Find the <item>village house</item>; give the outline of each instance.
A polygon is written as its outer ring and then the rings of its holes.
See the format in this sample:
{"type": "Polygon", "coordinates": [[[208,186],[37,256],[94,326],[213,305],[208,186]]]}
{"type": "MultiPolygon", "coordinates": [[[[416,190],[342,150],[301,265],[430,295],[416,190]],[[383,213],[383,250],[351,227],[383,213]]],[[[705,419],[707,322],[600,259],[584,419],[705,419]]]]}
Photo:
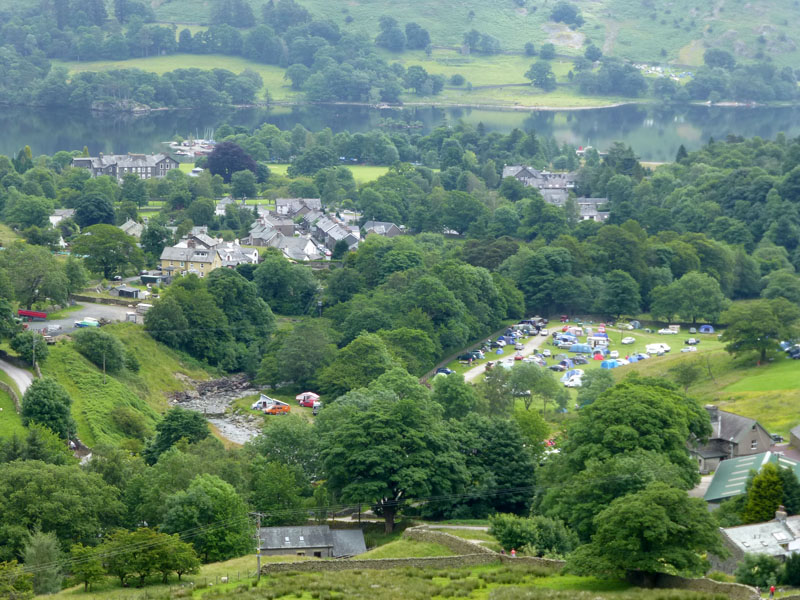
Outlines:
{"type": "Polygon", "coordinates": [[[126,222],[119,226],[119,227],[125,234],[130,235],[138,239],[140,238],[144,228],[142,224],[132,220],[133,219],[128,219],[126,222]]]}
{"type": "Polygon", "coordinates": [[[218,216],[224,217],[226,213],[227,206],[245,206],[244,201],[236,201],[231,196],[227,196],[218,201],[215,207],[215,215],[218,216]]]}
{"type": "Polygon", "coordinates": [[[275,212],[279,215],[283,215],[292,218],[303,215],[309,212],[322,210],[321,200],[318,198],[278,198],[276,201],[276,208],[275,212]]]}
{"type": "Polygon", "coordinates": [[[366,236],[372,233],[386,237],[392,238],[403,233],[402,229],[395,224],[390,222],[368,221],[364,224],[363,229],[366,236]]]}
{"type": "Polygon", "coordinates": [[[505,166],[502,173],[502,178],[511,177],[515,178],[527,187],[534,187],[540,190],[562,190],[566,191],[574,189],[577,173],[572,172],[566,173],[556,173],[536,170],[530,167],[517,165],[518,166],[505,166]]]}
{"type": "Polygon", "coordinates": [[[158,178],[164,177],[170,170],[179,168],[179,163],[168,155],[161,153],[148,155],[144,154],[106,155],[100,154],[96,157],[75,157],[72,161],[72,167],[88,169],[92,177],[106,175],[114,177],[121,181],[125,174],[132,173],[143,179],[158,178]]]}
{"type": "Polygon", "coordinates": [[[713,568],[726,573],[733,574],[739,564],[747,554],[764,554],[783,561],[793,553],[800,552],[800,515],[788,516],[782,505],[776,512],[773,520],[767,522],[724,528],[719,528],[724,545],[729,552],[729,556],[725,559],[712,555],[708,557],[713,568]]]}
{"type": "Polygon", "coordinates": [[[352,529],[332,530],[326,525],[315,526],[263,527],[259,529],[259,552],[262,556],[279,555],[289,555],[322,558],[344,558],[358,555],[367,552],[362,529],[352,529]]]}
{"type": "Polygon", "coordinates": [[[49,216],[49,221],[52,227],[56,227],[63,219],[68,219],[74,217],[75,209],[68,208],[66,209],[55,209],[52,215],[49,216]]]}
{"type": "Polygon", "coordinates": [[[258,250],[251,248],[244,248],[240,245],[238,239],[233,242],[225,242],[218,244],[215,248],[221,262],[221,266],[225,267],[232,268],[240,264],[258,264],[259,258],[258,250]]]}
{"type": "Polygon", "coordinates": [[[697,463],[701,473],[707,473],[716,469],[722,460],[759,454],[769,449],[772,444],[772,440],[766,429],[753,419],[734,414],[726,411],[719,410],[717,406],[709,404],[704,407],[709,415],[712,429],[712,433],[706,443],[701,445],[697,444],[690,448],[690,453],[697,463]]]}
{"type": "Polygon", "coordinates": [[[575,199],[578,207],[580,221],[591,220],[602,223],[606,221],[610,215],[610,212],[606,211],[600,211],[598,207],[603,207],[608,204],[608,198],[592,198],[583,197],[575,199]]]}
{"type": "Polygon", "coordinates": [[[326,216],[322,216],[315,221],[311,227],[311,234],[318,242],[327,248],[332,251],[337,243],[342,239],[348,244],[348,250],[353,250],[357,248],[360,241],[360,235],[343,224],[337,222],[326,216]]]}

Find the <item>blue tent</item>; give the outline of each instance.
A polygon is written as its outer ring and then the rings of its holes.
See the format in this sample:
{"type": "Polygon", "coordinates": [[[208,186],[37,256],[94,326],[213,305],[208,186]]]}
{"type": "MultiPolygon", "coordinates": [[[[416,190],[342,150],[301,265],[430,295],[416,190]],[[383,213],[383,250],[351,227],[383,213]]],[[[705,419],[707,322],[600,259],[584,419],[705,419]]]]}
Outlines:
{"type": "Polygon", "coordinates": [[[709,325],[701,325],[699,329],[699,333],[714,333],[715,330],[714,330],[713,326],[709,325]]]}
{"type": "Polygon", "coordinates": [[[569,350],[570,352],[587,353],[591,353],[592,349],[588,344],[573,344],[569,350]]]}
{"type": "Polygon", "coordinates": [[[601,333],[599,332],[594,334],[594,337],[603,338],[608,339],[608,334],[606,333],[601,333]]]}
{"type": "Polygon", "coordinates": [[[606,360],[601,363],[601,368],[604,369],[612,369],[617,367],[621,365],[615,360],[611,359],[612,360],[606,360]]]}
{"type": "Polygon", "coordinates": [[[501,355],[504,353],[503,350],[503,348],[499,348],[496,350],[496,354],[501,355]]]}
{"type": "Polygon", "coordinates": [[[631,355],[628,359],[629,362],[632,363],[638,362],[639,360],[635,355],[631,355]]]}
{"type": "Polygon", "coordinates": [[[583,374],[580,370],[576,369],[572,369],[565,372],[564,373],[560,379],[560,382],[564,383],[574,376],[583,374]]]}
{"type": "Polygon", "coordinates": [[[570,369],[574,367],[574,362],[570,359],[565,359],[557,363],[564,366],[568,369],[570,369]]]}

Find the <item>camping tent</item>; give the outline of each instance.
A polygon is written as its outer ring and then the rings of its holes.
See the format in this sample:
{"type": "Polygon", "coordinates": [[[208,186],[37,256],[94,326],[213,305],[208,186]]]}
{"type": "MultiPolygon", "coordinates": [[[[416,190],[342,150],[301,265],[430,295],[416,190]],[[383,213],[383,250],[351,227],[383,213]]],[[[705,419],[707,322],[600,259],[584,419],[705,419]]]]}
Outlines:
{"type": "Polygon", "coordinates": [[[575,366],[573,361],[570,359],[565,359],[561,361],[558,364],[562,365],[568,369],[571,369],[575,366]]]}
{"type": "Polygon", "coordinates": [[[612,359],[610,360],[604,360],[601,364],[601,368],[604,369],[612,369],[617,367],[621,365],[616,360],[612,359]]]}
{"type": "Polygon", "coordinates": [[[713,326],[709,325],[701,325],[699,329],[699,333],[714,333],[714,330],[713,326]]]}
{"type": "Polygon", "coordinates": [[[636,320],[632,320],[630,323],[631,327],[634,329],[641,329],[642,326],[641,325],[640,321],[636,320]]]}
{"type": "Polygon", "coordinates": [[[584,371],[580,369],[570,369],[564,373],[560,379],[560,383],[564,383],[575,376],[581,377],[584,373],[584,371]]]}
{"type": "Polygon", "coordinates": [[[593,357],[593,360],[597,360],[601,361],[604,360],[604,357],[602,353],[596,352],[593,357]]]}
{"type": "Polygon", "coordinates": [[[588,344],[573,344],[569,350],[570,352],[587,353],[591,353],[592,349],[588,344]]]}

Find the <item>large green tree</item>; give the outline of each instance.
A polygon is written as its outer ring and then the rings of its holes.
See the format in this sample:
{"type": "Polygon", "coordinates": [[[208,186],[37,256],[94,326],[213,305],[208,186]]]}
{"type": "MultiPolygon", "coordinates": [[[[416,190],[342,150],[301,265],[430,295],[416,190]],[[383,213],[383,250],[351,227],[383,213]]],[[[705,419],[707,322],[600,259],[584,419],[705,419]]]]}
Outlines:
{"type": "Polygon", "coordinates": [[[51,300],[57,303],[64,303],[67,299],[69,287],[69,282],[62,265],[56,259],[47,249],[39,246],[32,246],[18,242],[11,245],[0,254],[0,266],[4,268],[14,289],[14,294],[17,301],[23,306],[30,309],[34,303],[47,299],[51,300]]]}
{"type": "Polygon", "coordinates": [[[688,497],[685,491],[655,481],[640,491],[617,499],[595,517],[596,531],[590,543],[580,547],[568,558],[568,565],[573,572],[605,576],[622,576],[635,570],[646,574],[675,572],[698,576],[706,571],[707,565],[704,554],[727,555],[716,526],[702,499],[688,497]]]}
{"type": "Polygon", "coordinates": [[[699,318],[711,322],[716,322],[722,312],[730,303],[725,297],[720,287],[719,282],[708,274],[693,271],[684,275],[678,280],[666,286],[660,286],[654,289],[651,294],[652,304],[651,311],[653,315],[671,320],[676,315],[695,324],[699,318]]]}
{"type": "Polygon", "coordinates": [[[790,339],[797,334],[797,325],[800,320],[800,309],[784,298],[777,298],[772,300],[759,300],[746,303],[738,303],[733,305],[721,315],[721,320],[726,326],[721,338],[726,344],[725,348],[728,353],[737,356],[754,352],[758,354],[759,364],[765,362],[769,353],[778,350],[778,345],[781,340],[790,339]]]}
{"type": "Polygon", "coordinates": [[[144,454],[148,462],[152,464],[156,462],[161,454],[171,447],[182,438],[191,443],[196,443],[208,437],[209,433],[208,424],[202,414],[195,411],[175,407],[170,409],[156,426],[156,436],[145,450],[144,454]]]}
{"type": "Polygon", "coordinates": [[[124,274],[128,268],[141,269],[143,262],[143,256],[141,250],[137,247],[135,238],[126,234],[114,225],[98,224],[85,229],[79,237],[74,241],[72,249],[74,253],[85,256],[85,260],[89,269],[102,274],[107,280],[116,274],[124,274]]]}
{"type": "Polygon", "coordinates": [[[70,412],[72,401],[66,389],[55,380],[48,378],[35,379],[26,391],[22,399],[22,416],[24,425],[31,422],[46,426],[65,440],[76,433],[76,426],[70,412]]]}
{"type": "Polygon", "coordinates": [[[58,539],[53,532],[45,533],[34,531],[25,542],[23,553],[26,570],[33,572],[33,588],[36,595],[54,594],[60,592],[63,578],[61,562],[62,554],[58,539]]]}
{"type": "Polygon", "coordinates": [[[748,489],[747,500],[741,515],[743,523],[759,523],[772,520],[778,507],[782,504],[784,493],[783,486],[778,467],[771,463],[767,463],[753,479],[748,489]]]}
{"type": "Polygon", "coordinates": [[[328,407],[319,415],[317,423],[322,442],[321,454],[327,478],[327,486],[346,502],[373,504],[385,520],[386,533],[392,532],[396,515],[405,503],[414,499],[459,492],[467,481],[463,457],[441,419],[437,405],[408,398],[399,399],[393,392],[372,392],[368,394],[354,392],[328,407]]]}
{"type": "Polygon", "coordinates": [[[385,372],[397,366],[397,362],[391,355],[383,340],[376,334],[364,333],[340,350],[331,364],[324,368],[319,376],[319,382],[323,390],[334,396],[365,386],[385,372]]]}
{"type": "Polygon", "coordinates": [[[177,533],[193,530],[194,534],[187,538],[205,562],[219,561],[243,555],[253,548],[253,527],[244,502],[231,485],[214,475],[204,474],[194,478],[186,491],[178,491],[167,499],[165,517],[161,528],[168,533],[177,533]]]}
{"type": "Polygon", "coordinates": [[[605,274],[603,288],[596,302],[596,309],[617,319],[622,315],[636,315],[640,311],[641,301],[639,285],[629,273],[623,270],[615,269],[605,274]]]}

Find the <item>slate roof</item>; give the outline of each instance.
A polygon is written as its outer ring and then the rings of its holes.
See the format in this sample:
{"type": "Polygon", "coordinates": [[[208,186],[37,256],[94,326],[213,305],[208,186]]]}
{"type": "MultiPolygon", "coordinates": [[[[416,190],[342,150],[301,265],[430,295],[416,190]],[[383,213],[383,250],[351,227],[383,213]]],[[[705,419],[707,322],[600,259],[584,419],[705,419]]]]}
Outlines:
{"type": "Polygon", "coordinates": [[[261,528],[259,532],[260,550],[287,550],[290,554],[299,549],[330,548],[334,557],[352,556],[366,552],[366,548],[362,530],[358,529],[346,530],[331,530],[328,525],[316,526],[277,527],[261,528]]]}
{"type": "Polygon", "coordinates": [[[70,218],[75,214],[75,209],[69,208],[64,209],[63,207],[59,209],[55,209],[52,216],[59,216],[63,218],[70,218]]]}
{"type": "Polygon", "coordinates": [[[118,227],[126,234],[136,237],[140,237],[143,230],[143,226],[139,223],[130,219],[118,227]]]}
{"type": "Polygon", "coordinates": [[[774,520],[766,522],[726,528],[721,528],[721,534],[744,553],[765,554],[776,557],[787,556],[800,549],[800,515],[786,517],[782,520],[774,520]]]}
{"type": "Polygon", "coordinates": [[[738,440],[743,433],[751,431],[758,422],[754,419],[746,417],[718,409],[717,413],[719,418],[711,421],[712,433],[708,439],[721,439],[726,441],[731,439],[738,440]]]}
{"type": "Polygon", "coordinates": [[[172,247],[165,247],[160,257],[160,260],[194,262],[209,263],[213,262],[214,251],[210,249],[202,248],[172,247]]]}
{"type": "Polygon", "coordinates": [[[800,463],[773,452],[765,452],[758,454],[745,456],[724,460],[719,463],[704,498],[709,503],[744,494],[748,477],[751,470],[758,472],[766,463],[773,463],[780,467],[789,467],[800,477],[800,463]]]}
{"type": "Polygon", "coordinates": [[[136,154],[114,155],[104,155],[96,157],[76,157],[75,162],[90,160],[94,168],[102,168],[115,165],[119,168],[146,167],[154,167],[159,163],[165,159],[171,159],[171,157],[162,153],[157,154],[136,154]]]}

